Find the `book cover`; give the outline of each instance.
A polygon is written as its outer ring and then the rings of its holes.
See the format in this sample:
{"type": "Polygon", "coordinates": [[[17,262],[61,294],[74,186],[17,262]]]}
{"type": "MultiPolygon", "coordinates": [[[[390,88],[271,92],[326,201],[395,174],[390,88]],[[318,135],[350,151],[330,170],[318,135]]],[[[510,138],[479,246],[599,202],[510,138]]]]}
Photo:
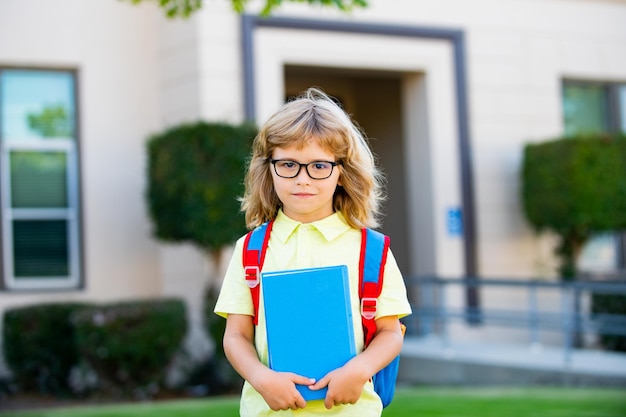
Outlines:
{"type": "MultiPolygon", "coordinates": [[[[292,372],[318,380],[331,371],[342,366],[356,355],[347,265],[271,272],[261,274],[266,322],[270,368],[277,371],[292,372]]],[[[327,388],[315,392],[304,386],[298,385],[297,388],[306,400],[325,399],[327,388]]]]}

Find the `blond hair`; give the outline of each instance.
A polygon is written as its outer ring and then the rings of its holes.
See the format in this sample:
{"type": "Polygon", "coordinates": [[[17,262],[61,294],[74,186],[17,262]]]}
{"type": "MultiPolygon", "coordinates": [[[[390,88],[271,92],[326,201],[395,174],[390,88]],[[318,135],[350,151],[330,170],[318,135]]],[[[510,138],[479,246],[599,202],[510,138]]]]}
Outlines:
{"type": "Polygon", "coordinates": [[[383,195],[383,176],[376,166],[374,157],[369,147],[365,136],[344,111],[332,99],[319,89],[311,88],[297,98],[283,105],[261,128],[253,143],[252,153],[245,180],[245,192],[241,200],[241,206],[245,214],[247,226],[251,229],[267,221],[274,219],[281,207],[281,203],[275,191],[270,170],[270,159],[275,148],[292,146],[301,147],[313,142],[334,155],[341,164],[341,185],[337,187],[333,199],[333,209],[342,213],[349,225],[355,228],[370,227],[377,227],[383,195]]]}

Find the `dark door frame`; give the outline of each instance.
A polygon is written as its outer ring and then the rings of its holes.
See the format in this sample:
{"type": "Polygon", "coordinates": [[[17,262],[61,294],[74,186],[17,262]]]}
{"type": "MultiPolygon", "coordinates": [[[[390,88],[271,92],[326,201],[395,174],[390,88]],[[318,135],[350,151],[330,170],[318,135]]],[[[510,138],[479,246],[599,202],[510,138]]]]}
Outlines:
{"type": "MultiPolygon", "coordinates": [[[[464,266],[466,278],[470,280],[477,279],[477,262],[476,227],[471,146],[468,112],[468,101],[464,34],[463,30],[415,26],[395,25],[281,17],[263,17],[243,14],[241,24],[245,118],[249,121],[255,121],[255,92],[253,59],[254,55],[254,29],[264,27],[309,30],[316,30],[330,32],[356,33],[400,37],[446,40],[451,43],[454,54],[454,68],[458,132],[458,141],[460,157],[460,175],[462,199],[464,252],[464,266]]],[[[467,285],[467,304],[470,308],[479,306],[477,286],[467,285]]]]}

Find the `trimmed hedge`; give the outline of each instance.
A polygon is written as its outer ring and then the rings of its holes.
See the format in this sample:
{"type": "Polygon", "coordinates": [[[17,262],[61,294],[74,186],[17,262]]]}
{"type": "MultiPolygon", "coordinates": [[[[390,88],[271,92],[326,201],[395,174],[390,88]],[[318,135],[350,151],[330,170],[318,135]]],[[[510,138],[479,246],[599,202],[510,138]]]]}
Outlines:
{"type": "Polygon", "coordinates": [[[223,341],[226,325],[226,319],[215,314],[214,309],[218,298],[219,290],[213,287],[209,287],[204,293],[203,306],[204,328],[207,333],[214,343],[214,352],[212,357],[193,375],[194,383],[206,385],[209,393],[212,395],[234,394],[240,392],[243,384],[243,379],[234,369],[226,357],[223,345],[223,341]]]}
{"type": "Polygon", "coordinates": [[[69,377],[71,370],[80,360],[75,330],[70,320],[71,316],[75,313],[86,308],[87,304],[75,303],[59,303],[57,304],[47,304],[15,308],[5,311],[3,322],[4,355],[18,385],[23,391],[34,391],[44,394],[51,394],[57,396],[64,396],[72,393],[69,381],[69,377]]]}
{"type": "Polygon", "coordinates": [[[258,130],[252,124],[232,125],[221,123],[199,122],[175,127],[160,134],[151,136],[148,140],[148,184],[147,199],[156,237],[165,241],[190,242],[210,252],[217,252],[223,247],[232,243],[246,231],[245,222],[238,198],[243,195],[244,188],[243,183],[247,159],[251,152],[252,142],[258,130]]]}
{"type": "Polygon", "coordinates": [[[536,230],[551,230],[560,236],[561,240],[557,253],[561,260],[560,275],[567,280],[576,276],[576,261],[584,244],[592,233],[626,229],[626,138],[622,135],[598,134],[590,136],[558,139],[538,144],[530,144],[525,147],[522,170],[522,198],[524,211],[527,219],[536,230]]]}
{"type": "Polygon", "coordinates": [[[154,394],[162,384],[168,366],[181,345],[187,329],[186,312],[184,301],[176,299],[161,299],[126,302],[94,307],[83,310],[74,317],[79,350],[87,361],[96,372],[100,380],[110,389],[123,394],[133,393],[142,396],[154,394]]]}

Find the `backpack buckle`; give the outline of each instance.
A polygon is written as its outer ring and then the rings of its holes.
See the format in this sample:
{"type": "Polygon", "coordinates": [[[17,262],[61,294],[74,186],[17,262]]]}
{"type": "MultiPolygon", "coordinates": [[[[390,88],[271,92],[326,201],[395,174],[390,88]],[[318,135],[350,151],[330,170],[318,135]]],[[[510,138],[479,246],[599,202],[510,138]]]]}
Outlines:
{"type": "Polygon", "coordinates": [[[246,283],[250,288],[254,288],[258,286],[260,281],[259,280],[260,268],[257,266],[245,266],[244,269],[245,275],[245,279],[246,283]]]}
{"type": "Polygon", "coordinates": [[[367,297],[363,297],[361,300],[361,314],[365,319],[370,320],[374,318],[376,314],[377,310],[377,298],[367,297]]]}

